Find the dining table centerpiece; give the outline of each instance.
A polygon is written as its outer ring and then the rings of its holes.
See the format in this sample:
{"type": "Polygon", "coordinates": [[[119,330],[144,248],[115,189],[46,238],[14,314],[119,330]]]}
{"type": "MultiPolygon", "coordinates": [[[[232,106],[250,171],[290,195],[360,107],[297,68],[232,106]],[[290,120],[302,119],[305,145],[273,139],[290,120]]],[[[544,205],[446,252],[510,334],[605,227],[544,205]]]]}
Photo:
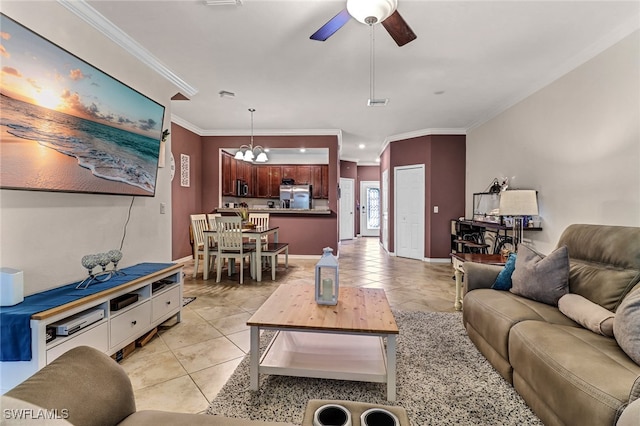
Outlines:
{"type": "Polygon", "coordinates": [[[239,207],[237,210],[236,214],[241,218],[243,228],[253,228],[254,224],[249,221],[249,212],[247,207],[239,207]]]}

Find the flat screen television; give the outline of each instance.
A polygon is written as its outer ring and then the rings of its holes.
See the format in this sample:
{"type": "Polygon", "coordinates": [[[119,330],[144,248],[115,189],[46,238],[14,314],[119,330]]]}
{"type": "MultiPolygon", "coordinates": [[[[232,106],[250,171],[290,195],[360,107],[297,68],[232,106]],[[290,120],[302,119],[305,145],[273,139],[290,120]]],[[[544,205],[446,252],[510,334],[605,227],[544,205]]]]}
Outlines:
{"type": "Polygon", "coordinates": [[[0,14],[0,50],[2,69],[0,78],[0,188],[9,189],[153,196],[155,193],[165,107],[110,76],[3,14],[0,14]]]}

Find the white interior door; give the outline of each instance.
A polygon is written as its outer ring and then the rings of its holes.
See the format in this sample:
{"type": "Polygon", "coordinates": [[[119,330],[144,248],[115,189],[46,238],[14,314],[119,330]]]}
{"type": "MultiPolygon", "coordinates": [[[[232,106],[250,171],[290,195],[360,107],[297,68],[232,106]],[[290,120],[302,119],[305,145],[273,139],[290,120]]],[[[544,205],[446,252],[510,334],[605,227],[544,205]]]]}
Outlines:
{"type": "Polygon", "coordinates": [[[388,253],[389,239],[389,219],[388,221],[389,213],[389,170],[387,169],[382,172],[382,241],[383,247],[388,253]]]}
{"type": "Polygon", "coordinates": [[[381,206],[380,185],[379,181],[360,181],[360,236],[379,236],[380,232],[381,212],[381,206]]]}
{"type": "Polygon", "coordinates": [[[425,190],[425,172],[424,165],[398,167],[394,168],[395,220],[395,251],[397,256],[423,260],[424,256],[424,242],[425,190]]]}
{"type": "Polygon", "coordinates": [[[340,226],[339,239],[341,240],[354,239],[354,233],[355,223],[354,212],[355,207],[354,200],[354,179],[346,178],[340,178],[340,226]]]}

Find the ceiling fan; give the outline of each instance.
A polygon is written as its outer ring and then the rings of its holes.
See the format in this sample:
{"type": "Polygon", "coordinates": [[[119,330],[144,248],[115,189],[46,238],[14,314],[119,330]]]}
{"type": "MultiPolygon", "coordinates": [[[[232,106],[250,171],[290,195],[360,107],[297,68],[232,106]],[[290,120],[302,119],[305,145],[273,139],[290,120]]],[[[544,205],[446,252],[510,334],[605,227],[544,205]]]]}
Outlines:
{"type": "Polygon", "coordinates": [[[340,12],[320,28],[320,29],[310,36],[310,40],[325,41],[349,21],[352,17],[360,22],[371,26],[381,22],[383,26],[400,47],[418,38],[405,21],[397,10],[397,4],[398,0],[347,0],[345,9],[340,12]]]}

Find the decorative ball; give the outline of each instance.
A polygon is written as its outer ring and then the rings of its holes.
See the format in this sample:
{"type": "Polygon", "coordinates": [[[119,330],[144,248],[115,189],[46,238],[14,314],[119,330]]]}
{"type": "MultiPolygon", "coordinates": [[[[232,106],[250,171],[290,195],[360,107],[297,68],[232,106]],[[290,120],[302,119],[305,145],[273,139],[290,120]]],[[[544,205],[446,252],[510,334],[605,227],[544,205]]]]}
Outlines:
{"type": "Polygon", "coordinates": [[[95,267],[98,265],[98,261],[97,256],[92,254],[93,255],[86,255],[82,257],[81,262],[82,266],[89,270],[90,271],[95,267]]]}
{"type": "Polygon", "coordinates": [[[95,256],[97,256],[97,264],[103,267],[103,269],[112,261],[107,253],[99,253],[95,256]]]}
{"type": "Polygon", "coordinates": [[[122,259],[123,255],[121,251],[116,249],[112,249],[114,250],[110,250],[107,254],[112,262],[115,264],[116,264],[122,259]]]}

